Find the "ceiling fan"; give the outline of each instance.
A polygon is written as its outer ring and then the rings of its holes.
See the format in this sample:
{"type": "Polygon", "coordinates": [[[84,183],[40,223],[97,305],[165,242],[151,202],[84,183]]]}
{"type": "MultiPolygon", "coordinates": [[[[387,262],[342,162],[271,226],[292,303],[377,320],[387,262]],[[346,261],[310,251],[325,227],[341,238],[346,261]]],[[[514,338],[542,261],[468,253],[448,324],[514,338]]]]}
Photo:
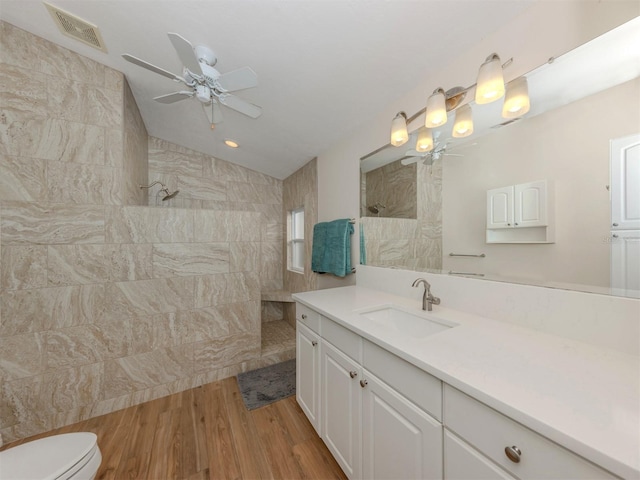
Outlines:
{"type": "Polygon", "coordinates": [[[190,42],[177,33],[168,33],[169,38],[183,65],[182,77],[128,54],[121,55],[125,60],[173,80],[184,84],[187,88],[183,90],[153,98],[162,104],[169,104],[189,98],[195,97],[202,105],[212,127],[223,121],[220,104],[252,118],[258,118],[263,111],[260,107],[229,93],[257,86],[257,74],[249,67],[245,67],[222,74],[212,67],[217,63],[217,58],[212,50],[204,46],[198,46],[194,48],[190,42]]]}
{"type": "MultiPolygon", "coordinates": [[[[449,139],[444,142],[439,142],[440,131],[433,134],[434,142],[434,148],[427,152],[419,152],[416,150],[408,150],[405,155],[401,160],[401,164],[406,166],[423,160],[424,165],[431,165],[444,156],[452,156],[463,157],[463,154],[447,153],[447,149],[452,139],[449,139]]],[[[475,143],[465,145],[454,145],[453,148],[467,147],[468,146],[475,145],[475,143]]]]}

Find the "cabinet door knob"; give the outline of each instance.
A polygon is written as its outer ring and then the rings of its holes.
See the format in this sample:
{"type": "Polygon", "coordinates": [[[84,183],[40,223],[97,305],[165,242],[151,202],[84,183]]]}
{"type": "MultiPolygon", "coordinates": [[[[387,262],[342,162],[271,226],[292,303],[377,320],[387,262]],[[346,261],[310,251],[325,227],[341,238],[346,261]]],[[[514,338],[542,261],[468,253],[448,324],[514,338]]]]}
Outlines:
{"type": "Polygon", "coordinates": [[[365,379],[361,380],[360,379],[360,383],[359,381],[361,387],[364,388],[365,388],[368,383],[369,382],[365,379]]]}
{"type": "Polygon", "coordinates": [[[317,341],[313,341],[311,342],[313,347],[316,347],[318,343],[317,341]]]}
{"type": "Polygon", "coordinates": [[[353,379],[354,378],[358,376],[356,375],[358,375],[356,371],[350,371],[349,373],[351,378],[353,379]]]}
{"type": "Polygon", "coordinates": [[[620,225],[618,223],[614,223],[613,222],[612,226],[616,227],[620,225]]]}
{"type": "Polygon", "coordinates": [[[614,238],[618,238],[618,235],[617,234],[613,234],[612,237],[614,238]]]}
{"type": "Polygon", "coordinates": [[[301,317],[303,320],[306,319],[307,319],[307,315],[306,314],[302,314],[301,317]]]}
{"type": "Polygon", "coordinates": [[[511,223],[507,223],[507,226],[511,226],[511,223]]]}
{"type": "Polygon", "coordinates": [[[518,226],[518,223],[516,222],[513,224],[516,226],[518,226]]]}
{"type": "Polygon", "coordinates": [[[519,463],[520,462],[520,458],[522,454],[521,450],[518,447],[514,446],[506,447],[505,448],[505,453],[508,458],[513,462],[515,463],[519,463]]]}

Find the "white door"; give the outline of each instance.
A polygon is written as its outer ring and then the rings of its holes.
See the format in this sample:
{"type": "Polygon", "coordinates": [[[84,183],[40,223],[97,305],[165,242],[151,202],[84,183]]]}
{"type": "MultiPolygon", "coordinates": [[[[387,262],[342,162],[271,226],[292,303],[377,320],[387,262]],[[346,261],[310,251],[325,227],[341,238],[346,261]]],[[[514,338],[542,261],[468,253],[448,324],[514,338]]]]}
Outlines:
{"type": "Polygon", "coordinates": [[[527,227],[544,226],[548,224],[547,217],[547,182],[544,180],[515,185],[514,190],[514,227],[527,227]]]}
{"type": "Polygon", "coordinates": [[[610,145],[611,189],[611,230],[631,230],[640,229],[640,133],[613,140],[610,145]]]}
{"type": "Polygon", "coordinates": [[[321,367],[322,373],[322,438],[330,451],[349,479],[361,478],[361,402],[362,396],[360,383],[361,375],[360,366],[328,342],[323,341],[321,351],[322,363],[321,367]]]}
{"type": "Polygon", "coordinates": [[[319,336],[298,321],[296,326],[297,334],[296,369],[296,395],[297,401],[303,411],[317,432],[320,432],[319,410],[320,396],[320,341],[319,336]]]}
{"type": "Polygon", "coordinates": [[[443,475],[442,454],[442,425],[425,412],[380,380],[365,370],[362,375],[366,383],[363,389],[363,409],[362,413],[363,435],[363,479],[441,479],[443,475]]]}
{"type": "Polygon", "coordinates": [[[611,286],[613,294],[637,298],[640,298],[640,228],[639,230],[621,231],[612,231],[611,254],[611,286]]]}
{"type": "Polygon", "coordinates": [[[513,194],[514,190],[512,186],[507,187],[498,188],[487,191],[487,229],[508,228],[512,227],[513,219],[513,194]]]}

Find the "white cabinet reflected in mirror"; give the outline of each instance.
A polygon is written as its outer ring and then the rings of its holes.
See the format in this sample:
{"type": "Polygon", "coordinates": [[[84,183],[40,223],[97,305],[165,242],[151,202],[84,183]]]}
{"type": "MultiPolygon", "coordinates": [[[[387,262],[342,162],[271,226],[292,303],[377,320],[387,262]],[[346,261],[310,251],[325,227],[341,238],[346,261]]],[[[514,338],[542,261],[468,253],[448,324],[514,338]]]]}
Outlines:
{"type": "MultiPolygon", "coordinates": [[[[361,209],[367,264],[423,271],[470,274],[475,277],[640,298],[640,228],[620,228],[615,216],[625,215],[625,226],[640,222],[640,64],[632,52],[640,51],[640,21],[639,17],[527,74],[532,111],[516,122],[506,122],[500,117],[502,102],[480,106],[472,105],[476,127],[473,135],[463,139],[450,138],[451,120],[437,135],[436,143],[447,146],[442,155],[416,159],[407,155],[412,147],[384,147],[361,158],[361,209]],[[551,242],[511,243],[488,243],[487,216],[487,192],[502,187],[529,183],[542,179],[549,180],[553,237],[551,242]],[[393,203],[413,194],[417,205],[397,206],[393,203]],[[401,216],[394,212],[414,212],[415,216],[401,216]],[[617,66],[608,62],[619,52],[617,66]],[[619,145],[624,145],[624,156],[620,152],[619,145]],[[405,186],[414,179],[413,188],[405,186]],[[399,188],[398,179],[406,183],[399,188]]],[[[408,142],[415,141],[415,131],[408,142]]]]}

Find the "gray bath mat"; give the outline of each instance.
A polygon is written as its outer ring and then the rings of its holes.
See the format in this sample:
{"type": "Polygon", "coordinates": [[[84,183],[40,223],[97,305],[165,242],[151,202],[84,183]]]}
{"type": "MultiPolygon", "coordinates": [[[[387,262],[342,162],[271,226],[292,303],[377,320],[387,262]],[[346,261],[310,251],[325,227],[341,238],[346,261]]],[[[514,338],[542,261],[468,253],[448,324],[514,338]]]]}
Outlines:
{"type": "Polygon", "coordinates": [[[296,378],[296,359],[291,360],[237,375],[237,379],[240,391],[242,395],[244,403],[248,410],[252,410],[272,403],[295,394],[296,378]]]}

